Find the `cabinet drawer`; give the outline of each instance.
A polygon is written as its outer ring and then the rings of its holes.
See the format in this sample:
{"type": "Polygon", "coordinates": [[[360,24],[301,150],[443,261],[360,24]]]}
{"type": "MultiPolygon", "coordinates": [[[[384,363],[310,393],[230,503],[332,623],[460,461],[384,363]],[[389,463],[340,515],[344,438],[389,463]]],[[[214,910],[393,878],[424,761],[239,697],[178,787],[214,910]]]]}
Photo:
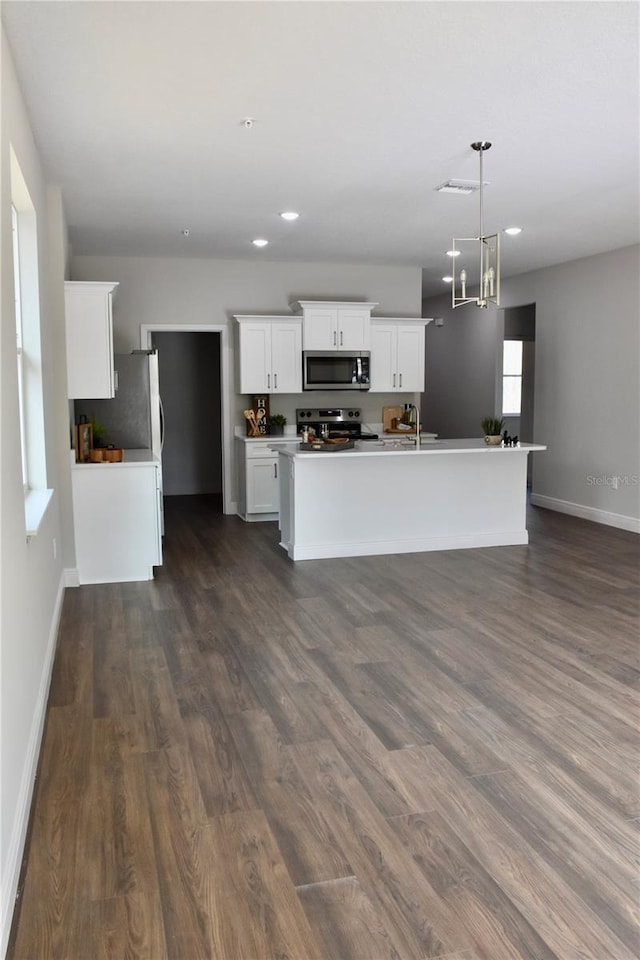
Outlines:
{"type": "Polygon", "coordinates": [[[278,455],[270,448],[270,443],[263,441],[255,441],[245,443],[245,453],[246,459],[268,458],[271,459],[278,455]]]}

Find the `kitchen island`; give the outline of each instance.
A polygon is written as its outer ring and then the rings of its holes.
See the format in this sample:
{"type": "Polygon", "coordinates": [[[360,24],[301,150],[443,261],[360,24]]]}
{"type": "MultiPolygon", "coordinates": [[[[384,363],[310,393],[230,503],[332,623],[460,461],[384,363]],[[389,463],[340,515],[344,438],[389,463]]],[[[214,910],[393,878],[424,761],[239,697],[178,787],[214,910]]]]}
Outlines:
{"type": "Polygon", "coordinates": [[[278,448],[280,463],[280,543],[292,560],[391,554],[506,545],[527,543],[526,511],[527,456],[532,452],[546,450],[545,445],[523,444],[516,447],[488,447],[482,439],[430,441],[417,448],[401,443],[394,445],[358,441],[354,449],[335,452],[301,451],[296,443],[278,448]]]}

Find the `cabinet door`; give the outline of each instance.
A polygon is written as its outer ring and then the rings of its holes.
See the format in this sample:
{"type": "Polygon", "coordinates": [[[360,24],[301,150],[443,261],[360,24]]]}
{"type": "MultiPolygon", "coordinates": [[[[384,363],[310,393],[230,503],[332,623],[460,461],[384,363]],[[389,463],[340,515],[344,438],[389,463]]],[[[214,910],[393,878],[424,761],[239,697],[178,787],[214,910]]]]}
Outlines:
{"type": "Polygon", "coordinates": [[[161,562],[157,489],[157,467],[152,463],[138,466],[100,465],[75,466],[72,470],[72,494],[76,557],[80,584],[121,582],[153,579],[153,567],[161,562]]]}
{"type": "Polygon", "coordinates": [[[425,329],[423,325],[403,326],[399,325],[397,329],[397,389],[404,392],[423,392],[425,383],[425,329]]]}
{"type": "Polygon", "coordinates": [[[115,396],[114,379],[112,313],[112,296],[113,284],[90,284],[67,282],[65,286],[65,310],[68,398],[109,399],[115,396]]]}
{"type": "Polygon", "coordinates": [[[338,309],[333,307],[315,307],[304,309],[304,350],[333,350],[338,349],[338,309]]]}
{"type": "Polygon", "coordinates": [[[370,392],[393,392],[398,389],[397,362],[397,331],[395,325],[387,325],[371,324],[371,379],[370,392]]]}
{"type": "Polygon", "coordinates": [[[263,393],[271,390],[271,340],[272,326],[268,323],[243,324],[240,326],[239,341],[239,393],[263,393]]]}
{"type": "Polygon", "coordinates": [[[267,388],[270,392],[286,393],[302,393],[302,334],[301,323],[274,323],[272,327],[271,358],[271,369],[272,373],[270,384],[267,388]]]}
{"type": "Polygon", "coordinates": [[[337,348],[347,350],[368,350],[370,343],[370,310],[361,308],[339,308],[338,315],[337,348]]]}
{"type": "Polygon", "coordinates": [[[246,464],[247,476],[247,505],[246,510],[247,514],[258,513],[278,513],[279,506],[278,457],[247,460],[246,464]]]}

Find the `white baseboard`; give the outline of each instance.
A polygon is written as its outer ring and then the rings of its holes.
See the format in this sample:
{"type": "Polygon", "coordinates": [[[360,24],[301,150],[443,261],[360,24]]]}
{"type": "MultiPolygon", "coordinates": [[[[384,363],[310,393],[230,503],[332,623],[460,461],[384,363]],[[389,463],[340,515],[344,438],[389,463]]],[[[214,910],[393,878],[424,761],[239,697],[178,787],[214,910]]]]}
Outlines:
{"type": "Polygon", "coordinates": [[[60,580],[51,622],[37,699],[33,715],[28,747],[8,849],[6,876],[3,883],[1,899],[0,957],[4,957],[7,949],[24,851],[27,830],[44,725],[57,638],[64,594],[65,578],[64,573],[60,580]]]}
{"type": "Polygon", "coordinates": [[[512,532],[444,536],[433,538],[421,538],[413,540],[365,541],[323,543],[306,543],[293,546],[284,542],[279,543],[281,547],[286,550],[291,560],[325,559],[343,557],[369,556],[477,548],[528,544],[528,534],[526,530],[517,530],[512,532]]]}
{"type": "Polygon", "coordinates": [[[598,509],[571,502],[532,493],[530,497],[530,504],[574,516],[594,522],[618,528],[640,534],[640,520],[632,517],[598,509]]]}
{"type": "Polygon", "coordinates": [[[65,568],[63,572],[64,584],[65,587],[79,587],[80,585],[79,573],[77,568],[65,568]]]}

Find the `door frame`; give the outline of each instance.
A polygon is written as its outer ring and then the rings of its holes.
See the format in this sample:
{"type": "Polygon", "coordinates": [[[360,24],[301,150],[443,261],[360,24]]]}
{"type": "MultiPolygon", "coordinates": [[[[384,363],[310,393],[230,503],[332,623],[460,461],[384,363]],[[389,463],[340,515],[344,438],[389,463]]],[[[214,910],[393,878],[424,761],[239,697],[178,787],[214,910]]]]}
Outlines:
{"type": "Polygon", "coordinates": [[[223,514],[236,514],[238,505],[232,500],[231,493],[233,488],[231,475],[233,426],[231,422],[231,408],[230,399],[232,362],[229,329],[226,324],[151,324],[140,324],[140,347],[146,350],[152,348],[152,337],[154,333],[218,333],[220,337],[220,381],[222,456],[223,507],[223,514]]]}

